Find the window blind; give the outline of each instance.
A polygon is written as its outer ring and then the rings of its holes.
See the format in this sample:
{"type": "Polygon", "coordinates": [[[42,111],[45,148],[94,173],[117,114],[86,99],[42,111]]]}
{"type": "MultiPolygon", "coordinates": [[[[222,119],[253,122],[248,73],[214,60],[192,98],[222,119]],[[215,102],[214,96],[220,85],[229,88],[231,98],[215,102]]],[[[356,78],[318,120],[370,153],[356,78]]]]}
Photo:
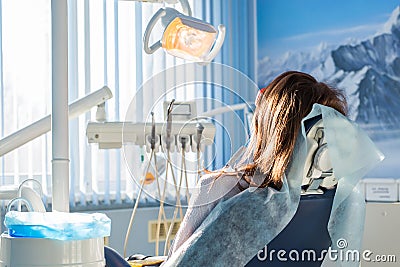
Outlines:
{"type": "MultiPolygon", "coordinates": [[[[131,1],[97,0],[68,0],[68,39],[69,102],[73,101],[106,85],[112,90],[114,97],[106,103],[108,121],[125,121],[130,102],[133,98],[136,106],[134,118],[138,121],[144,121],[155,100],[154,96],[166,94],[166,89],[182,76],[193,75],[193,68],[189,64],[183,72],[173,71],[173,75],[165,75],[164,83],[143,88],[143,94],[136,94],[141,85],[155,74],[185,63],[185,61],[168,55],[161,49],[152,55],[144,54],[142,47],[142,38],[146,25],[155,12],[164,5],[131,1]]],[[[0,135],[4,137],[48,114],[51,110],[51,15],[50,0],[0,0],[0,135]]],[[[88,144],[85,133],[87,122],[95,119],[95,108],[69,123],[70,147],[70,209],[95,209],[100,206],[119,207],[125,204],[130,205],[134,200],[137,187],[130,176],[122,149],[101,150],[88,144]]],[[[257,43],[256,36],[256,0],[214,0],[190,1],[194,16],[207,21],[213,25],[224,24],[227,29],[226,39],[221,51],[214,61],[236,68],[256,82],[257,43]]],[[[20,184],[24,179],[33,178],[41,182],[46,201],[51,204],[51,134],[48,133],[2,157],[0,161],[0,186],[20,184]]],[[[206,84],[187,84],[183,94],[167,95],[180,100],[202,99],[203,103],[199,111],[207,111],[221,105],[230,105],[254,99],[256,92],[244,87],[234,94],[219,86],[206,84]]],[[[211,169],[222,167],[236,148],[245,142],[244,133],[236,128],[241,126],[230,123],[232,114],[216,116],[217,132],[214,145],[206,154],[207,166],[211,169]]],[[[219,71],[206,71],[194,74],[203,77],[221,75],[228,84],[239,82],[219,71]]],[[[151,43],[161,36],[161,29],[154,29],[151,43]]],[[[2,201],[2,216],[7,202],[2,201]]],[[[156,119],[163,120],[160,111],[156,119]]],[[[135,151],[140,154],[140,147],[135,151]]]]}

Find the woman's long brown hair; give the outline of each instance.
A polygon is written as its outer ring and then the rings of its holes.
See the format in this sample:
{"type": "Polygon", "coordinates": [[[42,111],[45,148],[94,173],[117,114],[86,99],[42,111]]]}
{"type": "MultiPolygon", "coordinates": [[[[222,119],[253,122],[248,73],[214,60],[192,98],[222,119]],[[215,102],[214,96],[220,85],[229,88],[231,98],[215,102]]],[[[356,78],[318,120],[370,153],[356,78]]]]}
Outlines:
{"type": "Polygon", "coordinates": [[[308,74],[295,71],[289,71],[280,75],[271,82],[267,87],[263,89],[256,101],[256,107],[252,121],[253,130],[245,157],[253,157],[253,163],[239,167],[238,171],[244,173],[242,177],[249,183],[251,183],[251,177],[257,167],[266,176],[260,187],[271,186],[275,188],[280,189],[282,185],[282,177],[289,163],[293,153],[296,141],[301,125],[302,119],[311,111],[313,104],[318,103],[335,109],[344,115],[347,115],[347,104],[344,94],[340,91],[331,87],[324,83],[318,82],[315,78],[308,74]]]}

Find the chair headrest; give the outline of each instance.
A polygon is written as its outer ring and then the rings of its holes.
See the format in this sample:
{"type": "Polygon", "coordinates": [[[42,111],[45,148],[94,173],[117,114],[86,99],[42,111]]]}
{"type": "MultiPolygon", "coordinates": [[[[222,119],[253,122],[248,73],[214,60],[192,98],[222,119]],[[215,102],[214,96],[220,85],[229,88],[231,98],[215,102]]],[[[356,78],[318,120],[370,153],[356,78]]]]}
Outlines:
{"type": "Polygon", "coordinates": [[[322,114],[318,115],[309,119],[307,119],[304,123],[306,133],[308,133],[315,124],[322,120],[322,115],[320,115],[322,114]]]}
{"type": "Polygon", "coordinates": [[[328,189],[334,188],[337,184],[328,152],[328,146],[326,141],[322,116],[319,115],[304,122],[307,139],[307,153],[304,170],[302,185],[302,194],[323,194],[323,188],[328,189]]]}

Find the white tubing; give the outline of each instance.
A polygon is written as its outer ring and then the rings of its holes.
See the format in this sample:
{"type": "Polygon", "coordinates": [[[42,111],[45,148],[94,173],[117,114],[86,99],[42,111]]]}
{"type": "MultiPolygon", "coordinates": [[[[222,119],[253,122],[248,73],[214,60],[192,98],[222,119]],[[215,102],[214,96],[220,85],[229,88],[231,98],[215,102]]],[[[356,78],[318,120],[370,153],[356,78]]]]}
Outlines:
{"type": "MultiPolygon", "coordinates": [[[[181,183],[183,179],[183,166],[185,162],[186,161],[182,160],[181,168],[181,172],[179,184],[178,185],[173,172],[173,166],[171,162],[170,153],[169,149],[167,151],[168,163],[166,164],[170,164],[172,176],[175,188],[176,194],[176,206],[173,215],[172,221],[167,234],[164,249],[164,256],[166,256],[169,249],[170,244],[169,241],[172,230],[177,217],[177,213],[179,209],[180,218],[182,221],[183,217],[183,213],[180,196],[180,191],[181,183]]],[[[182,149],[182,157],[184,158],[185,149],[182,149]]],[[[165,199],[165,195],[164,194],[164,198],[162,201],[166,200],[165,199]]]]}
{"type": "Polygon", "coordinates": [[[140,183],[139,190],[134,206],[128,226],[125,237],[124,246],[124,259],[126,256],[126,251],[130,233],[133,225],[134,220],[140,199],[143,189],[147,172],[149,171],[149,169],[153,155],[155,154],[153,153],[151,153],[150,159],[148,163],[145,171],[143,175],[142,176],[142,180],[140,183]]]}
{"type": "MultiPolygon", "coordinates": [[[[164,207],[164,203],[166,195],[167,181],[169,165],[168,160],[166,166],[164,185],[163,190],[163,192],[160,201],[159,214],[158,212],[157,224],[156,243],[156,256],[160,255],[159,254],[159,250],[160,234],[161,222],[164,226],[168,223],[167,222],[165,219],[164,222],[160,221],[162,220],[162,212],[165,212],[164,207]]],[[[167,246],[166,242],[164,246],[167,246]]],[[[165,253],[165,248],[164,250],[164,255],[165,253]]],[[[164,232],[167,233],[167,232],[168,231],[164,232]]]]}
{"type": "MultiPolygon", "coordinates": [[[[157,161],[157,159],[154,148],[152,151],[152,153],[154,153],[154,166],[155,171],[158,194],[159,200],[163,199],[162,198],[161,190],[160,186],[160,182],[159,180],[160,176],[158,172],[157,161]]],[[[157,222],[157,232],[156,237],[155,252],[155,256],[159,256],[159,237],[161,225],[161,217],[158,218],[160,218],[157,222]]],[[[165,211],[163,207],[164,206],[160,204],[159,213],[162,215],[163,219],[163,224],[165,233],[169,232],[168,231],[167,226],[167,221],[165,211]]]]}

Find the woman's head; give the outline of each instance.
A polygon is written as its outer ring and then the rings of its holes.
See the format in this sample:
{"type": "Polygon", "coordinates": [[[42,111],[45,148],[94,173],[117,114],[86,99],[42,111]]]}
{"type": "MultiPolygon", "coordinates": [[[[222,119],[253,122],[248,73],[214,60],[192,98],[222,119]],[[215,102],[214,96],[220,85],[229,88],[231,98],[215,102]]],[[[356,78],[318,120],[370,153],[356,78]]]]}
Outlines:
{"type": "Polygon", "coordinates": [[[267,175],[262,186],[273,185],[280,188],[283,175],[293,153],[296,141],[301,125],[301,120],[311,111],[313,104],[318,103],[335,109],[344,115],[347,113],[347,104],[344,95],[336,89],[330,87],[324,83],[319,82],[314,78],[308,74],[295,71],[289,71],[280,75],[271,82],[267,87],[262,89],[259,94],[256,101],[256,107],[253,118],[253,132],[249,146],[249,152],[252,154],[255,166],[267,175]]]}

